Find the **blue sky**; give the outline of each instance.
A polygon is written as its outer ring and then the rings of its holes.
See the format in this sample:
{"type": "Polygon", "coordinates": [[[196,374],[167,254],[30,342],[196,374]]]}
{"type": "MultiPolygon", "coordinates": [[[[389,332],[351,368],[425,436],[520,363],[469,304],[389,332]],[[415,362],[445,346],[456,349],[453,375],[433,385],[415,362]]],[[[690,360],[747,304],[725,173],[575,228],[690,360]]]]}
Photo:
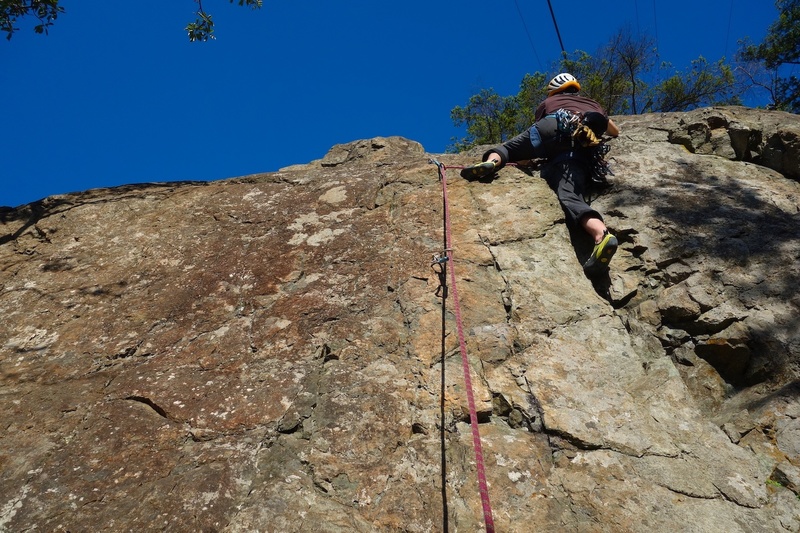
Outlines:
{"type": "MultiPolygon", "coordinates": [[[[215,19],[217,41],[190,44],[183,30],[196,9],[192,0],[113,2],[106,0],[61,0],[66,10],[46,36],[35,35],[26,22],[10,41],[0,40],[0,100],[4,104],[0,141],[0,205],[16,206],[56,194],[140,182],[221,179],[268,171],[321,158],[333,145],[378,136],[400,135],[420,142],[429,153],[440,153],[462,133],[450,121],[450,110],[483,88],[492,87],[501,95],[517,94],[523,74],[541,71],[551,74],[561,51],[546,0],[485,0],[380,2],[373,0],[282,2],[267,0],[258,12],[224,0],[204,0],[204,7],[215,19]]],[[[701,55],[712,61],[735,54],[738,39],[748,36],[758,43],[778,14],[771,0],[617,0],[611,1],[551,0],[565,49],[593,52],[625,24],[656,37],[661,58],[682,69],[701,55]]]]}

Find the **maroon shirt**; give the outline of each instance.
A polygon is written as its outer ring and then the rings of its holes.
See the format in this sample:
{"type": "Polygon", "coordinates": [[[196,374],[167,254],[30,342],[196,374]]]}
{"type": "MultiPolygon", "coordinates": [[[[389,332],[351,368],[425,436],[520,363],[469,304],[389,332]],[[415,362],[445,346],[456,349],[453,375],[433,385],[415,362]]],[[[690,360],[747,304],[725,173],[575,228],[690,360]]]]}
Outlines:
{"type": "Polygon", "coordinates": [[[546,98],[538,107],[535,114],[535,120],[538,121],[544,116],[555,112],[559,109],[564,109],[576,113],[597,112],[607,117],[605,110],[595,101],[587,97],[582,96],[577,93],[564,93],[562,92],[546,98]]]}

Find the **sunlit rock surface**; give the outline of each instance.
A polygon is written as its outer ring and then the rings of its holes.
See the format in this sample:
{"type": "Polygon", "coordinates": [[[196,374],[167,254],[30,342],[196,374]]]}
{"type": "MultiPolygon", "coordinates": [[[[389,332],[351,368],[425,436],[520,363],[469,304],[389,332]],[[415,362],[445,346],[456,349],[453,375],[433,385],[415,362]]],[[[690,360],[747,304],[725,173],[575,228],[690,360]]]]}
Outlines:
{"type": "MultiPolygon", "coordinates": [[[[476,531],[484,525],[451,295],[444,301],[431,257],[444,249],[442,191],[431,157],[453,167],[473,163],[482,150],[460,155],[429,154],[414,141],[391,136],[336,146],[321,160],[271,173],[211,183],[142,184],[53,197],[0,214],[0,531],[476,531]]],[[[592,248],[586,236],[567,227],[557,200],[536,171],[507,167],[491,180],[469,182],[447,170],[456,275],[494,519],[498,531],[797,531],[800,526],[800,347],[799,118],[795,115],[742,108],[713,108],[684,113],[615,117],[623,135],[611,143],[612,187],[593,201],[622,243],[608,276],[589,281],[580,267],[592,248]]]]}

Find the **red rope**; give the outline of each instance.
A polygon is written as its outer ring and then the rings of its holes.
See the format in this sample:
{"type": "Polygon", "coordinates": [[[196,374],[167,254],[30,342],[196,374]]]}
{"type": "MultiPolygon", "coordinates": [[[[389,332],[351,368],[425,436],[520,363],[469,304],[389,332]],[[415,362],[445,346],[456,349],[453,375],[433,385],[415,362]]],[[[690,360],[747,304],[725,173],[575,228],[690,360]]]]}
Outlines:
{"type": "Polygon", "coordinates": [[[479,489],[487,533],[494,533],[494,526],[485,473],[485,468],[473,391],[470,368],[468,360],[462,322],[454,265],[449,208],[445,171],[446,167],[437,161],[431,160],[438,167],[440,180],[442,184],[446,240],[446,250],[448,261],[450,265],[450,274],[454,309],[466,391],[476,463],[479,489]]]}

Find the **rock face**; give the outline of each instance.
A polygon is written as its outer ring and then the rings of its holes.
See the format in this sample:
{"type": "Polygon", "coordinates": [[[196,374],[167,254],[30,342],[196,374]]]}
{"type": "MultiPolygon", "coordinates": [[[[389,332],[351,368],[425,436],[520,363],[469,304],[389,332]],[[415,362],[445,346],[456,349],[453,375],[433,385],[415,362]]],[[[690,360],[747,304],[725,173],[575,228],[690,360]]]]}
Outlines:
{"type": "MultiPolygon", "coordinates": [[[[334,147],[324,159],[272,173],[213,183],[146,184],[53,197],[0,214],[0,399],[0,531],[450,531],[479,531],[483,522],[451,296],[443,301],[431,256],[443,249],[442,187],[422,145],[400,138],[378,138],[334,147]]],[[[613,187],[594,201],[622,243],[607,279],[588,281],[580,266],[592,247],[585,236],[567,227],[554,195],[536,172],[506,167],[493,181],[469,182],[447,172],[456,274],[494,521],[498,531],[797,531],[800,526],[800,265],[798,139],[800,120],[795,114],[717,107],[686,113],[615,118],[624,134],[612,143],[613,187]]],[[[452,167],[474,162],[475,153],[433,156],[452,167]]]]}

